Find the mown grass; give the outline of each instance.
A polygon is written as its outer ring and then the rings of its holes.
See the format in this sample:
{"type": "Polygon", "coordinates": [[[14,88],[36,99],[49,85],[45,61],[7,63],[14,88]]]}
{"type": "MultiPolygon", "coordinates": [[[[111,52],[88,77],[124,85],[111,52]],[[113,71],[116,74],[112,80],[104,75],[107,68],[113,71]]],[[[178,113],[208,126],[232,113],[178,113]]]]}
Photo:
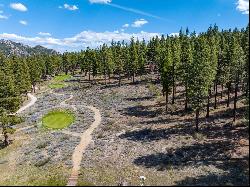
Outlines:
{"type": "Polygon", "coordinates": [[[60,75],[54,77],[54,78],[49,85],[49,88],[54,89],[59,89],[63,88],[67,86],[68,85],[64,83],[64,82],[72,77],[71,75],[62,74],[60,75]]]}
{"type": "Polygon", "coordinates": [[[49,85],[49,88],[54,89],[58,89],[66,87],[68,85],[61,83],[54,83],[53,85],[53,83],[49,85]]]}
{"type": "Polygon", "coordinates": [[[75,117],[73,113],[67,110],[55,110],[50,112],[43,117],[42,122],[43,126],[50,129],[63,129],[70,126],[75,121],[75,117]]]}
{"type": "Polygon", "coordinates": [[[67,75],[64,74],[60,75],[54,77],[54,81],[58,82],[62,82],[67,80],[71,78],[71,75],[67,75]]]}

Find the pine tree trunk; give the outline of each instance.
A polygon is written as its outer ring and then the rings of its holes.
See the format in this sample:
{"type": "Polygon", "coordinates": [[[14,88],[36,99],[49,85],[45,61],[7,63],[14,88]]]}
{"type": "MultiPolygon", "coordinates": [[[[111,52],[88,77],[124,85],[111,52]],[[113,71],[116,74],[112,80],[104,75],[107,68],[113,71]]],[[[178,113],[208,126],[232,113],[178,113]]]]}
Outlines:
{"type": "Polygon", "coordinates": [[[210,115],[210,102],[211,90],[209,90],[208,98],[207,105],[207,112],[206,117],[207,119],[210,115]]]}
{"type": "Polygon", "coordinates": [[[9,138],[7,133],[5,129],[3,135],[4,133],[4,146],[8,146],[9,144],[9,138]]]}
{"type": "Polygon", "coordinates": [[[222,83],[221,88],[221,99],[223,99],[223,97],[224,85],[222,83]]]}
{"type": "Polygon", "coordinates": [[[236,114],[237,106],[238,92],[238,84],[239,86],[238,80],[235,86],[235,91],[234,104],[234,108],[233,113],[234,117],[233,122],[237,121],[236,120],[236,114]]]}
{"type": "Polygon", "coordinates": [[[228,89],[227,92],[227,98],[228,96],[227,101],[227,107],[231,106],[230,105],[230,97],[231,87],[231,83],[228,83],[227,88],[228,89]]]}
{"type": "Polygon", "coordinates": [[[135,82],[135,72],[133,72],[133,78],[132,76],[133,80],[132,80],[134,84],[135,82]]]}
{"type": "Polygon", "coordinates": [[[33,93],[36,93],[35,83],[34,85],[33,83],[33,93]]]}
{"type": "Polygon", "coordinates": [[[217,109],[217,101],[218,89],[218,85],[216,80],[215,87],[215,98],[214,109],[217,109]]]}
{"type": "Polygon", "coordinates": [[[186,83],[185,90],[185,111],[187,111],[188,107],[188,102],[187,99],[188,101],[187,89],[187,85],[186,83]]]}
{"type": "Polygon", "coordinates": [[[176,103],[175,102],[175,82],[173,82],[173,87],[172,100],[172,104],[176,103]]]}
{"type": "Polygon", "coordinates": [[[173,88],[172,99],[172,104],[176,103],[175,102],[175,67],[173,64],[173,86],[172,84],[173,88]]]}
{"type": "Polygon", "coordinates": [[[168,94],[169,94],[167,90],[166,93],[166,97],[165,95],[166,99],[166,112],[168,112],[168,94]]]}
{"type": "Polygon", "coordinates": [[[200,113],[199,109],[196,109],[196,123],[195,121],[196,125],[196,132],[199,132],[199,111],[200,113]]]}
{"type": "Polygon", "coordinates": [[[119,87],[121,87],[121,73],[119,71],[119,87]]]}
{"type": "Polygon", "coordinates": [[[105,86],[107,86],[107,82],[106,73],[104,73],[105,81],[105,86]]]}
{"type": "Polygon", "coordinates": [[[248,98],[249,90],[249,82],[247,80],[246,91],[246,95],[248,98]]]}
{"type": "Polygon", "coordinates": [[[91,74],[89,70],[89,82],[91,79],[91,74]]]}

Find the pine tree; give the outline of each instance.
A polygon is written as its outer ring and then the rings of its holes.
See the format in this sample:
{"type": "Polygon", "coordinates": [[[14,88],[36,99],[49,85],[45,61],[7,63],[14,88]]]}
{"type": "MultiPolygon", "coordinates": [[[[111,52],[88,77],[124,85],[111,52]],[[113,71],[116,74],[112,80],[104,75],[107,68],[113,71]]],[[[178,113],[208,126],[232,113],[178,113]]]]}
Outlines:
{"type": "Polygon", "coordinates": [[[146,55],[147,49],[145,40],[143,40],[139,45],[139,49],[138,53],[139,55],[138,64],[139,74],[142,75],[145,73],[146,57],[146,55]]]}
{"type": "Polygon", "coordinates": [[[31,83],[29,71],[27,63],[25,58],[19,58],[13,57],[12,59],[14,64],[13,67],[13,71],[15,78],[15,84],[17,88],[18,89],[20,94],[27,94],[28,92],[31,88],[31,83]]]}
{"type": "Polygon", "coordinates": [[[172,84],[172,104],[176,103],[175,102],[176,85],[177,78],[179,77],[178,75],[180,74],[178,74],[181,58],[181,47],[180,42],[178,37],[176,37],[172,39],[172,52],[173,56],[172,65],[172,80],[173,78],[172,82],[173,86],[172,84]]]}
{"type": "Polygon", "coordinates": [[[34,57],[29,57],[27,60],[28,65],[29,67],[29,71],[31,83],[33,88],[33,92],[35,93],[35,91],[37,83],[41,80],[42,75],[42,71],[41,64],[38,57],[36,56],[34,57]]]}
{"type": "MultiPolygon", "coordinates": [[[[217,72],[218,64],[218,46],[219,46],[217,41],[218,41],[215,34],[213,33],[212,35],[208,35],[208,39],[207,37],[210,53],[210,72],[210,79],[214,80],[216,85],[215,102],[215,109],[217,105],[217,93],[218,75],[218,70],[217,72]]],[[[210,107],[211,88],[212,85],[210,85],[209,88],[208,93],[207,112],[206,116],[207,118],[209,117],[210,107]]]]}
{"type": "Polygon", "coordinates": [[[133,37],[131,40],[130,49],[130,65],[131,71],[130,71],[132,74],[132,82],[135,83],[135,77],[137,72],[138,66],[138,46],[135,42],[133,37]]]}
{"type": "Polygon", "coordinates": [[[191,44],[191,40],[186,34],[185,36],[181,38],[181,56],[180,71],[180,78],[183,84],[184,84],[185,90],[185,110],[187,110],[188,106],[188,91],[190,76],[190,65],[192,64],[193,60],[193,49],[191,44]]]}
{"type": "Polygon", "coordinates": [[[213,71],[210,66],[211,65],[210,58],[210,52],[208,43],[205,36],[199,36],[195,41],[194,46],[195,50],[194,51],[194,59],[190,66],[189,87],[188,92],[190,100],[192,107],[195,111],[196,115],[196,130],[198,133],[199,127],[199,118],[200,112],[204,105],[204,98],[208,97],[208,92],[211,84],[214,80],[211,76],[211,72],[213,71]]]}
{"type": "Polygon", "coordinates": [[[21,101],[17,87],[15,87],[15,82],[13,74],[12,67],[10,59],[4,59],[0,64],[0,128],[2,128],[2,132],[4,136],[4,143],[6,147],[9,143],[8,136],[8,134],[13,132],[12,125],[16,124],[13,122],[16,117],[10,114],[13,113],[17,110],[20,105],[20,101],[21,101]]]}
{"type": "Polygon", "coordinates": [[[230,46],[230,64],[231,62],[230,71],[231,79],[234,84],[235,89],[234,90],[235,95],[234,98],[234,108],[233,112],[234,116],[233,120],[235,123],[236,119],[236,113],[238,96],[238,92],[240,80],[243,78],[242,75],[244,70],[245,62],[245,55],[243,50],[239,42],[235,36],[233,36],[230,46]]]}
{"type": "Polygon", "coordinates": [[[169,39],[167,39],[167,43],[165,48],[161,48],[160,55],[160,59],[162,64],[160,66],[161,81],[163,86],[163,92],[166,92],[166,113],[168,110],[168,97],[171,90],[172,82],[173,81],[172,76],[172,63],[173,65],[172,52],[170,47],[170,43],[169,39]]]}

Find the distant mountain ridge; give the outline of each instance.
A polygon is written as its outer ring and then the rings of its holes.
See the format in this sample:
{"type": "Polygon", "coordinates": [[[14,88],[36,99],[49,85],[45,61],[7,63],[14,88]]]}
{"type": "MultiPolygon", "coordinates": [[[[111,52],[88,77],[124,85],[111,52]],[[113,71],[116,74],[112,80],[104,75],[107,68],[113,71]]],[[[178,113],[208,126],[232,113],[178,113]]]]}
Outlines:
{"type": "Polygon", "coordinates": [[[42,46],[38,45],[34,47],[31,47],[27,45],[25,45],[21,43],[14,42],[10,40],[8,40],[0,39],[0,53],[2,53],[7,56],[15,55],[20,56],[27,56],[43,54],[49,55],[52,54],[57,54],[58,52],[52,49],[48,49],[42,46]]]}

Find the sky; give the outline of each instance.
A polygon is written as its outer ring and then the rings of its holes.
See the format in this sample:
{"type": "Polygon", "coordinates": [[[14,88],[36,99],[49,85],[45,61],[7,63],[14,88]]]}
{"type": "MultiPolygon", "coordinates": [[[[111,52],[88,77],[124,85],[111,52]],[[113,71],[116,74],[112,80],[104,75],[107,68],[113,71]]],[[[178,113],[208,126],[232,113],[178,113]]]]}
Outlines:
{"type": "Polygon", "coordinates": [[[249,21],[249,0],[0,0],[0,39],[7,39],[33,46],[38,45],[54,49],[61,52],[68,51],[78,51],[87,47],[95,48],[104,43],[109,43],[113,40],[118,41],[129,41],[132,36],[141,40],[143,39],[148,40],[154,36],[165,34],[174,34],[178,33],[180,29],[188,27],[190,31],[203,32],[211,25],[217,24],[220,29],[239,28],[246,27],[249,21]]]}

